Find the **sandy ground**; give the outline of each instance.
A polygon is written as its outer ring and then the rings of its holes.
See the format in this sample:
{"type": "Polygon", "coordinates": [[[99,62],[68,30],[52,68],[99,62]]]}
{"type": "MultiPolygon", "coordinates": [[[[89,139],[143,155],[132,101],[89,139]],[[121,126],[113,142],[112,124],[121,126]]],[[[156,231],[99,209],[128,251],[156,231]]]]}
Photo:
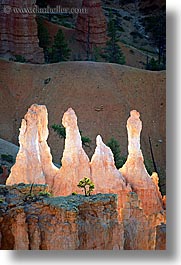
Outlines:
{"type": "Polygon", "coordinates": [[[151,159],[148,138],[150,136],[152,140],[154,154],[157,165],[160,170],[161,176],[165,176],[166,161],[165,148],[166,140],[165,135],[166,131],[165,127],[166,105],[166,76],[165,71],[161,72],[154,72],[113,64],[89,62],[67,62],[48,65],[40,65],[22,64],[0,60],[0,137],[13,143],[18,145],[18,138],[20,123],[29,106],[34,103],[45,104],[47,107],[49,115],[49,125],[50,133],[48,141],[54,158],[54,162],[59,163],[63,148],[63,140],[56,135],[51,128],[52,124],[61,122],[63,113],[70,107],[74,109],[78,117],[78,124],[84,135],[88,136],[92,141],[91,146],[91,150],[87,148],[86,151],[90,157],[95,149],[95,139],[97,134],[100,134],[106,143],[112,136],[118,140],[121,146],[121,151],[123,156],[127,155],[127,140],[126,123],[129,113],[133,109],[138,110],[141,114],[141,118],[143,122],[143,128],[141,140],[142,150],[146,159],[151,159]],[[47,85],[45,82],[49,77],[50,81],[47,85]],[[98,111],[102,106],[102,110],[98,111]]]}

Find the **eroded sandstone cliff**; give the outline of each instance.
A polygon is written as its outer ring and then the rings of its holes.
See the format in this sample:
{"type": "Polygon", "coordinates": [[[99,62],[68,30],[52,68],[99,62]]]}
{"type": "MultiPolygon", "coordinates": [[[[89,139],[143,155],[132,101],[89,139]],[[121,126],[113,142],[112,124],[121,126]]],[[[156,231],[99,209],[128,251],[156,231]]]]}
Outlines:
{"type": "Polygon", "coordinates": [[[47,183],[51,189],[53,182],[53,176],[57,173],[58,169],[54,166],[52,162],[52,158],[49,147],[47,143],[48,133],[48,115],[46,107],[42,105],[33,104],[29,109],[23,120],[22,120],[19,137],[20,148],[17,156],[15,165],[11,169],[11,174],[7,180],[6,184],[24,183],[32,183],[43,184],[47,183]]]}
{"type": "Polygon", "coordinates": [[[94,45],[97,46],[104,46],[107,40],[106,32],[107,28],[107,26],[106,19],[101,6],[101,1],[99,0],[95,0],[91,1],[87,0],[83,0],[82,4],[82,8],[87,10],[87,13],[83,14],[78,14],[76,26],[77,38],[77,40],[84,44],[87,49],[91,49],[94,45]],[[87,47],[88,45],[91,47],[87,47]]]}
{"type": "Polygon", "coordinates": [[[86,197],[82,195],[78,195],[63,197],[49,197],[47,185],[31,185],[20,184],[11,186],[0,186],[0,249],[9,250],[119,250],[123,249],[128,250],[149,250],[160,249],[164,250],[166,247],[166,227],[164,224],[158,225],[161,213],[154,214],[151,218],[144,215],[144,210],[138,206],[140,202],[136,193],[130,192],[127,197],[127,202],[122,209],[122,220],[120,221],[118,217],[117,204],[117,195],[109,194],[99,194],[86,197]]]}
{"type": "Polygon", "coordinates": [[[11,0],[7,0],[2,2],[2,10],[0,18],[0,56],[7,58],[14,58],[17,56],[22,56],[26,61],[34,63],[43,63],[44,61],[43,49],[39,47],[38,33],[37,32],[36,14],[31,12],[26,12],[27,8],[29,10],[35,7],[36,0],[24,1],[11,0]]]}
{"type": "Polygon", "coordinates": [[[69,195],[73,192],[79,192],[79,188],[76,186],[81,178],[86,177],[90,178],[90,170],[89,159],[82,147],[81,135],[80,134],[77,123],[77,118],[73,109],[69,108],[63,115],[62,123],[66,129],[65,149],[64,149],[62,161],[62,166],[54,178],[53,192],[55,196],[62,195],[69,195]]]}
{"type": "MultiPolygon", "coordinates": [[[[16,249],[29,246],[28,239],[37,235],[37,238],[33,240],[36,249],[142,249],[149,250],[157,248],[165,249],[164,229],[160,229],[161,225],[166,223],[166,212],[165,214],[166,201],[160,193],[158,184],[159,180],[157,173],[153,173],[152,176],[148,174],[144,165],[144,161],[140,145],[140,135],[142,127],[142,123],[140,119],[140,115],[136,110],[131,111],[130,116],[127,122],[128,138],[128,157],[126,162],[120,170],[116,169],[113,155],[111,149],[103,143],[101,136],[97,136],[97,146],[94,154],[90,162],[88,157],[82,147],[81,137],[78,129],[77,118],[72,108],[68,109],[63,116],[62,123],[66,129],[66,134],[65,147],[62,160],[62,167],[59,169],[52,164],[52,157],[47,143],[48,133],[47,127],[48,123],[46,107],[34,104],[29,109],[22,122],[20,133],[20,149],[10,175],[6,184],[17,184],[22,182],[31,184],[36,183],[46,184],[53,196],[68,196],[64,201],[65,205],[63,207],[70,211],[74,219],[64,222],[77,223],[78,219],[80,222],[78,227],[73,226],[80,236],[77,240],[77,234],[75,235],[72,230],[68,230],[66,245],[53,242],[52,244],[48,243],[53,241],[53,235],[59,239],[64,232],[61,227],[61,232],[57,232],[62,225],[58,217],[66,215],[61,209],[54,224],[58,223],[57,231],[53,229],[52,235],[48,235],[46,222],[40,225],[44,229],[42,233],[45,237],[45,244],[40,237],[39,225],[32,228],[34,232],[29,235],[25,235],[30,227],[35,223],[39,223],[38,217],[27,217],[27,213],[21,208],[19,216],[19,207],[18,197],[15,191],[15,197],[13,203],[10,200],[10,207],[7,205],[8,199],[5,198],[7,208],[1,212],[4,214],[7,210],[7,214],[3,215],[3,220],[7,220],[8,226],[8,231],[12,230],[11,238],[19,237],[16,233],[22,225],[24,230],[21,230],[25,243],[13,241],[14,243],[12,247],[16,249]],[[92,204],[92,202],[97,200],[96,194],[100,194],[109,193],[116,194],[117,198],[114,204],[114,209],[115,213],[108,211],[109,218],[101,215],[104,208],[102,204],[92,204]],[[88,177],[94,182],[95,186],[94,195],[88,198],[81,197],[78,195],[71,197],[72,192],[80,193],[81,191],[77,185],[79,180],[84,177],[88,177]],[[106,231],[99,225],[97,229],[96,223],[101,221],[101,225],[106,226],[107,222],[102,221],[107,218],[111,223],[112,217],[118,224],[114,232],[106,231]],[[79,210],[78,216],[72,213],[69,204],[69,199],[79,210]],[[104,242],[94,238],[100,229],[100,238],[103,232],[104,242]],[[15,209],[15,218],[11,215],[12,213],[9,208],[15,209]],[[95,234],[91,230],[95,228],[95,234]],[[12,217],[15,223],[12,223],[12,217]],[[80,207],[76,206],[80,203],[80,207]]],[[[51,219],[52,213],[52,205],[62,209],[62,198],[56,197],[47,200],[36,198],[32,202],[32,196],[26,196],[22,203],[30,204],[34,212],[38,212],[38,215],[51,219]],[[40,208],[44,209],[39,212],[40,208]]],[[[13,185],[6,190],[5,194],[14,191],[13,185]]],[[[7,229],[2,220],[2,233],[7,229]]],[[[107,210],[111,207],[109,202],[106,207],[107,210]]],[[[101,197],[101,201],[105,199],[101,197]]]]}
{"type": "Polygon", "coordinates": [[[158,184],[158,176],[153,175],[152,179],[149,175],[144,164],[144,160],[140,145],[140,136],[142,128],[142,123],[140,119],[140,114],[136,110],[130,111],[130,116],[127,121],[128,141],[128,157],[126,162],[120,170],[120,171],[126,180],[130,184],[132,188],[138,195],[141,201],[141,204],[146,214],[150,214],[161,211],[163,207],[162,197],[159,191],[158,184]]]}
{"type": "Polygon", "coordinates": [[[19,250],[68,250],[89,249],[100,250],[123,249],[123,225],[118,222],[117,204],[116,195],[106,194],[101,194],[88,197],[81,195],[62,197],[47,197],[45,192],[46,186],[42,185],[34,185],[31,191],[31,185],[20,185],[10,186],[0,186],[0,249],[19,250]]]}

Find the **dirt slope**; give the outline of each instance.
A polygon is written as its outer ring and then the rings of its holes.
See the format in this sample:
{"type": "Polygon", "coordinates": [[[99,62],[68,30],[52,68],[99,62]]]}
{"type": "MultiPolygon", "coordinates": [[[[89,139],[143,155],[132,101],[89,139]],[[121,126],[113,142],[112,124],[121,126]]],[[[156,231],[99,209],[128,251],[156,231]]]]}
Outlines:
{"type": "MultiPolygon", "coordinates": [[[[44,25],[48,30],[50,35],[51,43],[50,47],[53,43],[54,37],[57,33],[59,29],[63,29],[62,30],[68,43],[68,47],[69,47],[71,51],[70,56],[70,60],[77,60],[77,58],[81,58],[81,60],[86,59],[87,55],[85,50],[81,44],[80,42],[76,41],[76,33],[74,29],[67,28],[50,22],[46,20],[44,20],[44,25]]],[[[123,53],[125,57],[125,64],[129,66],[138,68],[145,69],[146,64],[147,60],[147,53],[125,44],[121,42],[119,42],[119,44],[123,53]]],[[[99,60],[100,60],[104,61],[100,56],[99,60]]],[[[153,56],[149,56],[150,59],[153,56]]]]}
{"type": "MultiPolygon", "coordinates": [[[[146,159],[150,159],[150,153],[148,140],[148,136],[151,136],[155,156],[157,164],[161,171],[162,175],[165,175],[165,101],[165,72],[152,72],[120,65],[112,64],[89,62],[69,62],[47,65],[40,65],[22,64],[0,60],[0,137],[17,144],[20,122],[31,103],[46,104],[49,114],[49,126],[55,123],[60,123],[64,112],[70,107],[74,109],[78,117],[78,124],[84,135],[90,137],[92,141],[91,150],[87,149],[87,152],[90,156],[94,150],[96,134],[101,134],[106,143],[113,136],[118,140],[121,146],[122,155],[127,155],[127,140],[126,123],[130,110],[135,109],[141,113],[141,118],[143,122],[142,141],[142,148],[146,159]],[[99,111],[99,110],[103,104],[103,110],[99,111]]],[[[49,142],[55,162],[58,162],[63,148],[63,141],[50,128],[49,142]]]]}

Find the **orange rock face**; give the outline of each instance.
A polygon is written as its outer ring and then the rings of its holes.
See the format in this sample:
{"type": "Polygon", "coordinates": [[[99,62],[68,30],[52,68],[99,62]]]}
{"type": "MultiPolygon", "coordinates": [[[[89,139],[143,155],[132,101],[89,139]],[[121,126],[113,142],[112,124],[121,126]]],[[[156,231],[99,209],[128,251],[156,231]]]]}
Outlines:
{"type": "Polygon", "coordinates": [[[160,249],[165,249],[165,244],[166,234],[162,234],[160,239],[158,234],[157,227],[163,222],[165,222],[165,217],[164,213],[156,212],[148,216],[146,215],[144,210],[141,206],[141,201],[138,196],[135,192],[130,192],[127,196],[127,201],[124,206],[121,210],[121,219],[123,223],[125,241],[124,242],[124,249],[129,250],[155,250],[157,243],[155,242],[160,240],[160,249]]]}
{"type": "Polygon", "coordinates": [[[0,249],[13,250],[124,250],[166,250],[166,225],[160,222],[162,215],[161,213],[156,213],[146,217],[143,210],[140,206],[140,201],[136,192],[129,192],[127,196],[127,200],[121,211],[121,221],[118,217],[117,206],[117,196],[112,194],[99,194],[86,197],[81,195],[62,197],[49,197],[39,194],[47,188],[45,185],[33,185],[32,190],[32,196],[29,195],[31,185],[20,184],[11,186],[0,186],[0,195],[1,199],[0,208],[0,249]]]}
{"type": "Polygon", "coordinates": [[[46,141],[48,136],[48,132],[47,125],[48,122],[47,117],[47,111],[45,106],[41,106],[34,104],[29,109],[27,113],[22,121],[21,125],[19,138],[20,148],[16,158],[16,164],[12,167],[10,175],[5,184],[11,185],[17,183],[32,183],[43,184],[48,183],[51,187],[53,182],[53,178],[58,170],[52,163],[52,157],[48,146],[46,141]]]}
{"type": "MultiPolygon", "coordinates": [[[[131,111],[131,115],[127,122],[128,136],[128,149],[129,153],[125,165],[119,170],[115,167],[114,158],[111,149],[104,144],[100,135],[98,135],[96,140],[97,146],[90,162],[88,157],[82,147],[81,136],[78,127],[76,114],[70,107],[63,115],[62,123],[66,129],[65,147],[62,160],[62,167],[58,170],[52,163],[52,157],[47,143],[48,133],[48,114],[45,106],[41,106],[34,104],[29,109],[22,122],[19,138],[20,144],[20,149],[10,175],[6,183],[11,185],[15,183],[35,183],[48,184],[50,190],[54,196],[66,196],[70,195],[74,192],[81,193],[77,185],[82,177],[87,177],[91,179],[95,186],[94,194],[102,193],[110,193],[117,194],[117,200],[116,204],[117,214],[117,218],[119,225],[114,232],[114,236],[112,240],[115,244],[106,245],[105,249],[138,249],[151,250],[157,248],[165,249],[165,236],[163,229],[159,229],[160,225],[166,223],[165,208],[166,207],[165,200],[161,195],[158,184],[159,180],[158,175],[154,172],[150,177],[146,170],[140,145],[140,136],[142,125],[138,111],[131,111]],[[124,233],[124,240],[118,243],[115,243],[119,241],[116,235],[123,236],[124,233]],[[161,237],[157,236],[157,230],[161,237]]],[[[73,224],[73,228],[68,228],[66,236],[69,242],[68,245],[59,245],[60,243],[50,245],[46,239],[44,243],[40,243],[40,232],[38,227],[37,220],[32,219],[28,229],[36,232],[30,232],[32,240],[32,249],[39,249],[41,244],[42,249],[73,249],[77,248],[77,235],[72,231],[77,230],[83,234],[87,233],[86,237],[81,238],[79,247],[82,249],[101,249],[101,245],[104,239],[100,237],[104,232],[100,226],[94,231],[92,227],[96,227],[94,215],[94,211],[87,201],[84,206],[80,206],[81,220],[87,220],[86,224],[92,224],[86,226],[74,227],[76,222],[76,216],[69,221],[73,224]],[[99,236],[101,241],[95,236],[99,229],[102,231],[99,236]],[[85,215],[84,208],[89,211],[85,215]]],[[[12,230],[13,236],[18,237],[17,232],[22,225],[25,229],[20,232],[26,242],[22,243],[18,238],[16,243],[13,247],[16,249],[26,249],[28,244],[26,234],[26,225],[23,224],[24,212],[15,217],[16,222],[12,224],[12,230]]],[[[59,232],[60,227],[57,227],[58,230],[54,231],[54,235],[60,236],[59,232]]],[[[43,207],[43,214],[50,209],[43,207]]],[[[51,238],[51,234],[47,234],[46,238],[51,238]]],[[[64,217],[64,211],[59,213],[64,217]]],[[[94,207],[99,207],[99,204],[95,204],[94,207]]],[[[106,209],[111,207],[107,204],[106,209]]],[[[102,209],[102,203],[99,210],[102,209]]]]}
{"type": "Polygon", "coordinates": [[[37,24],[35,18],[36,18],[36,14],[18,12],[18,8],[31,8],[35,7],[35,0],[25,1],[7,0],[2,7],[2,12],[0,18],[0,57],[11,58],[16,55],[20,55],[24,57],[28,62],[37,63],[43,63],[44,61],[43,49],[39,47],[39,41],[37,35],[37,24]],[[17,9],[17,12],[12,11],[17,9]]]}
{"type": "Polygon", "coordinates": [[[118,194],[118,204],[119,204],[118,208],[122,207],[124,202],[126,201],[126,197],[128,192],[132,190],[129,184],[127,185],[125,180],[120,171],[115,166],[113,154],[110,148],[103,143],[101,136],[98,135],[96,140],[97,146],[96,148],[90,164],[91,166],[91,180],[92,178],[94,185],[95,183],[95,193],[114,193],[118,194]]]}
{"type": "MultiPolygon", "coordinates": [[[[0,187],[0,194],[5,192],[8,199],[8,210],[6,210],[7,204],[0,203],[0,249],[13,250],[116,250],[123,249],[124,237],[123,225],[118,222],[117,206],[116,195],[106,194],[101,194],[89,197],[81,196],[82,195],[64,197],[50,198],[40,196],[39,192],[44,190],[43,186],[36,185],[33,189],[34,197],[29,198],[28,204],[26,196],[29,192],[30,185],[18,186],[14,185],[13,187],[0,187]]],[[[4,202],[7,197],[3,197],[4,202]]]]}
{"type": "Polygon", "coordinates": [[[65,113],[62,120],[62,123],[66,129],[65,149],[64,149],[62,161],[62,166],[54,180],[53,192],[55,196],[64,195],[69,195],[73,192],[80,192],[80,190],[77,186],[81,178],[86,177],[90,178],[90,170],[89,159],[82,147],[81,135],[80,134],[77,123],[77,118],[74,111],[70,108],[65,113]]]}
{"type": "Polygon", "coordinates": [[[77,20],[76,28],[77,34],[77,40],[85,44],[89,41],[91,48],[93,44],[97,46],[101,45],[105,45],[106,41],[107,41],[106,32],[107,25],[105,16],[104,15],[101,5],[101,1],[99,0],[90,0],[92,1],[87,0],[83,0],[82,4],[82,8],[85,8],[88,12],[85,14],[79,14],[77,20]]]}
{"type": "Polygon", "coordinates": [[[153,176],[153,181],[147,171],[145,167],[142,152],[140,146],[140,135],[142,128],[142,123],[140,119],[140,114],[135,110],[130,112],[130,116],[127,122],[128,140],[128,157],[126,162],[120,171],[126,180],[131,186],[133,190],[137,193],[141,201],[141,204],[145,212],[145,214],[149,215],[155,212],[159,212],[163,209],[162,200],[158,187],[158,182],[153,176]]]}

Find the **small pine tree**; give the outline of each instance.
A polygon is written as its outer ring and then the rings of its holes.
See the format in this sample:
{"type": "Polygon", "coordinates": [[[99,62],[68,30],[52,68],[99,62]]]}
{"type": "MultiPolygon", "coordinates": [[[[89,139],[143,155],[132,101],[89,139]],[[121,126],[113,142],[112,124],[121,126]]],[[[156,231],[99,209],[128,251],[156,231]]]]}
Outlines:
{"type": "Polygon", "coordinates": [[[114,159],[116,168],[118,168],[118,169],[122,167],[126,161],[126,158],[125,157],[121,157],[120,145],[119,144],[117,140],[113,138],[111,138],[107,144],[108,148],[109,146],[110,148],[111,149],[114,156],[114,159]]]}
{"type": "Polygon", "coordinates": [[[70,55],[70,50],[66,41],[62,30],[60,28],[54,38],[54,43],[52,49],[52,62],[54,62],[67,61],[69,59],[70,55]]]}
{"type": "Polygon", "coordinates": [[[109,39],[106,44],[106,46],[104,50],[103,58],[107,61],[111,63],[124,64],[125,64],[125,58],[118,43],[119,40],[117,34],[117,30],[116,21],[113,17],[112,13],[110,13],[109,21],[108,26],[108,35],[109,39]]]}
{"type": "Polygon", "coordinates": [[[41,18],[37,18],[38,31],[39,45],[42,49],[43,47],[45,62],[47,62],[48,64],[50,55],[49,51],[49,47],[51,42],[51,38],[47,28],[45,26],[43,22],[43,19],[41,18]]]}
{"type": "Polygon", "coordinates": [[[77,186],[80,188],[83,188],[85,196],[90,196],[92,191],[93,191],[95,187],[93,183],[89,178],[85,177],[84,178],[80,180],[77,186]]]}
{"type": "Polygon", "coordinates": [[[50,44],[50,36],[48,30],[45,26],[43,22],[43,19],[39,18],[37,19],[38,29],[38,34],[39,42],[39,46],[45,50],[46,49],[47,49],[50,44]]]}

